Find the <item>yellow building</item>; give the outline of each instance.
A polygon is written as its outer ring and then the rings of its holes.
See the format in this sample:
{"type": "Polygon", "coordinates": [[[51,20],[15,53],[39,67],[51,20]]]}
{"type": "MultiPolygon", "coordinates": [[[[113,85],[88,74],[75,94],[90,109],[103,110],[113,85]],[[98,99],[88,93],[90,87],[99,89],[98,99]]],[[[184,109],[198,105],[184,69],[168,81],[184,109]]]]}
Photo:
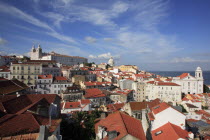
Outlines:
{"type": "Polygon", "coordinates": [[[21,81],[30,86],[34,86],[37,78],[42,72],[42,64],[40,63],[30,63],[27,62],[23,63],[12,63],[10,68],[11,72],[11,78],[15,78],[19,80],[20,81],[21,81]]]}
{"type": "Polygon", "coordinates": [[[138,70],[138,67],[134,65],[122,65],[117,68],[121,70],[119,71],[126,72],[131,71],[132,72],[135,70],[133,69],[138,70]]]}
{"type": "Polygon", "coordinates": [[[72,78],[72,82],[76,85],[80,85],[80,82],[85,82],[85,76],[83,75],[74,75],[72,78]]]}

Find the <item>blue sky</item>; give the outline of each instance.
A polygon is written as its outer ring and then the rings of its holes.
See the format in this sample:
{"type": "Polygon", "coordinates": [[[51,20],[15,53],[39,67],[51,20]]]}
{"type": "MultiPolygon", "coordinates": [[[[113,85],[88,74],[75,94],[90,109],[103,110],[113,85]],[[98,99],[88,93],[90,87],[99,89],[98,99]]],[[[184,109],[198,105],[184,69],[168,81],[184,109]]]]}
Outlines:
{"type": "Polygon", "coordinates": [[[204,70],[210,70],[210,0],[48,0],[0,0],[0,54],[27,54],[30,50],[32,46],[40,44],[45,52],[53,51],[64,54],[87,57],[90,62],[106,62],[110,56],[114,57],[118,65],[123,64],[131,64],[136,65],[143,70],[195,70],[198,65],[204,70]]]}

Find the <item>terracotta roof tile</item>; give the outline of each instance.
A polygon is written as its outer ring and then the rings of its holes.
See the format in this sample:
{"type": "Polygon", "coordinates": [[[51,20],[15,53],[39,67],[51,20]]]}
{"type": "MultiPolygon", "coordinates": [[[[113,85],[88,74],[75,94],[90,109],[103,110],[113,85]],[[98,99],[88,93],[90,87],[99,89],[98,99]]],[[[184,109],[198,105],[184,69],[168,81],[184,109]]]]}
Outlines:
{"type": "Polygon", "coordinates": [[[38,79],[52,79],[54,77],[51,75],[38,75],[38,79]]]}
{"type": "Polygon", "coordinates": [[[5,66],[0,66],[0,72],[10,72],[10,71],[9,67],[5,66]]]}
{"type": "Polygon", "coordinates": [[[186,103],[187,107],[192,108],[199,108],[194,105],[189,103],[186,103]]]}
{"type": "Polygon", "coordinates": [[[182,79],[190,75],[188,74],[190,73],[184,73],[179,76],[176,76],[181,78],[179,79],[182,79]]]}
{"type": "Polygon", "coordinates": [[[155,114],[157,114],[161,112],[170,107],[171,107],[171,106],[164,102],[162,103],[161,103],[157,105],[152,108],[152,112],[155,114]]]}
{"type": "Polygon", "coordinates": [[[81,104],[90,104],[92,102],[88,99],[82,99],[81,102],[81,104]]]}
{"type": "Polygon", "coordinates": [[[20,114],[28,110],[28,109],[32,109],[32,110],[39,104],[48,104],[48,105],[54,102],[56,98],[61,98],[57,96],[59,95],[53,94],[30,94],[26,95],[22,95],[18,97],[7,100],[3,102],[2,103],[7,113],[14,114],[20,114]]]}
{"type": "Polygon", "coordinates": [[[168,82],[158,82],[157,85],[166,86],[181,86],[177,84],[176,83],[168,82]]]}
{"type": "Polygon", "coordinates": [[[121,112],[116,112],[112,114],[110,114],[104,119],[95,124],[96,132],[97,134],[98,130],[98,126],[102,126],[108,129],[105,130],[108,131],[117,131],[119,134],[116,139],[120,139],[129,134],[137,138],[138,139],[142,140],[146,140],[146,139],[141,122],[142,121],[140,121],[121,112]]]}
{"type": "Polygon", "coordinates": [[[156,99],[150,102],[147,102],[148,106],[150,109],[150,110],[155,106],[161,103],[159,98],[156,98],[156,99]]]}
{"type": "Polygon", "coordinates": [[[53,77],[56,78],[54,79],[60,81],[64,81],[68,80],[66,77],[58,76],[53,77]]]}
{"type": "Polygon", "coordinates": [[[86,98],[92,98],[101,97],[105,97],[105,93],[104,95],[101,90],[96,88],[91,88],[93,89],[87,89],[85,90],[86,94],[83,96],[86,98]]]}
{"type": "Polygon", "coordinates": [[[20,91],[26,89],[30,88],[29,87],[23,83],[17,80],[8,80],[6,81],[0,81],[0,95],[3,94],[9,94],[20,91]]]}
{"type": "Polygon", "coordinates": [[[69,109],[78,108],[82,107],[80,105],[80,102],[65,102],[64,105],[64,109],[69,109]]]}
{"type": "Polygon", "coordinates": [[[122,109],[122,107],[126,104],[122,103],[118,103],[116,104],[108,104],[107,106],[107,110],[110,111],[120,111],[118,110],[122,109]]]}
{"type": "MultiPolygon", "coordinates": [[[[10,136],[20,134],[34,133],[39,132],[40,126],[43,125],[48,125],[49,123],[49,118],[33,114],[29,113],[28,113],[26,114],[15,115],[9,118],[10,119],[5,119],[5,117],[9,116],[11,115],[8,115],[4,116],[4,118],[0,118],[0,123],[1,121],[0,128],[0,136],[6,137],[4,136],[10,136]],[[1,120],[4,119],[3,121],[1,120]]],[[[51,125],[53,126],[57,126],[59,125],[61,120],[59,119],[52,119],[51,121],[51,125]]]]}
{"type": "Polygon", "coordinates": [[[155,118],[152,112],[149,112],[148,115],[150,121],[151,119],[151,121],[155,120],[155,118]]]}
{"type": "Polygon", "coordinates": [[[188,140],[187,139],[189,138],[188,134],[189,136],[189,132],[185,130],[184,130],[178,126],[173,124],[169,122],[168,123],[156,129],[151,132],[152,134],[152,136],[153,140],[177,140],[181,138],[184,139],[188,140]]]}
{"type": "Polygon", "coordinates": [[[147,103],[145,102],[129,102],[130,106],[132,111],[138,111],[144,109],[148,108],[147,107],[147,103]]]}

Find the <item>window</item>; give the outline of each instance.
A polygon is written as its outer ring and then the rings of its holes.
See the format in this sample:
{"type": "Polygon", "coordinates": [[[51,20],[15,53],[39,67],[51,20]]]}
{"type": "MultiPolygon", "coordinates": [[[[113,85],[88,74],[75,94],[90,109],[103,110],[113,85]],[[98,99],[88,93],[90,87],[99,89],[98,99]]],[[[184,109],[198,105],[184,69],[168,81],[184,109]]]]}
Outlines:
{"type": "Polygon", "coordinates": [[[13,67],[13,70],[15,70],[15,67],[13,67]]]}

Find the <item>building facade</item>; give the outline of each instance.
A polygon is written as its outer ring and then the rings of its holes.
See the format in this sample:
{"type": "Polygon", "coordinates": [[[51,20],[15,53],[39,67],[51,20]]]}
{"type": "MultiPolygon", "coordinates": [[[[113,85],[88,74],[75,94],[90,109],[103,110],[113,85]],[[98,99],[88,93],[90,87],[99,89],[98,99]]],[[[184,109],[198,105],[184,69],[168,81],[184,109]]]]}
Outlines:
{"type": "Polygon", "coordinates": [[[182,75],[175,77],[173,77],[172,82],[176,83],[180,85],[181,85],[181,89],[182,93],[187,94],[196,94],[203,93],[203,86],[204,82],[202,70],[200,67],[197,67],[196,71],[195,72],[195,77],[192,76],[188,73],[183,73],[182,75]]]}
{"type": "Polygon", "coordinates": [[[24,83],[31,86],[31,87],[35,86],[37,78],[38,78],[38,74],[39,76],[42,72],[42,64],[40,63],[29,63],[25,62],[27,63],[12,63],[10,67],[11,75],[11,79],[14,78],[15,78],[24,83]]]}
{"type": "Polygon", "coordinates": [[[43,53],[42,50],[41,46],[39,45],[37,49],[36,50],[34,46],[33,46],[30,53],[31,60],[54,60],[59,63],[66,65],[75,65],[83,63],[87,63],[88,62],[87,58],[76,56],[71,56],[59,54],[54,52],[48,53],[43,53]]]}

